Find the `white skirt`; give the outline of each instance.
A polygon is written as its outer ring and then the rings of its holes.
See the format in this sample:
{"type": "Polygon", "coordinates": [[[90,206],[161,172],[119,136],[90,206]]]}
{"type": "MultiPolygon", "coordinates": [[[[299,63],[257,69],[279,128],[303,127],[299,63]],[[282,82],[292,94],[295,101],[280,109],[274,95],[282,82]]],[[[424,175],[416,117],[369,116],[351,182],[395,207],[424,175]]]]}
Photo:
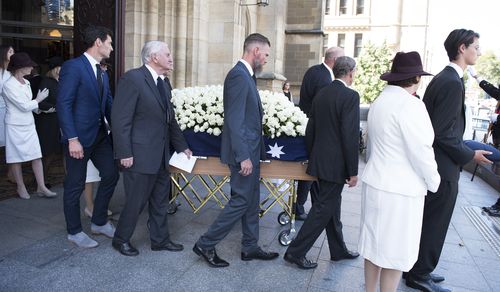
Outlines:
{"type": "Polygon", "coordinates": [[[423,216],[423,211],[425,196],[412,197],[380,190],[374,188],[364,182],[362,192],[362,203],[360,236],[358,246],[358,251],[363,257],[379,267],[404,271],[408,271],[412,268],[418,257],[420,239],[423,216]]]}
{"type": "Polygon", "coordinates": [[[94,165],[90,159],[87,164],[87,170],[86,179],[86,183],[95,182],[97,182],[101,180],[100,175],[98,170],[94,165]]]}
{"type": "Polygon", "coordinates": [[[17,163],[31,161],[42,157],[41,149],[35,126],[34,124],[26,125],[19,125],[5,124],[6,148],[6,163],[17,163]]]}

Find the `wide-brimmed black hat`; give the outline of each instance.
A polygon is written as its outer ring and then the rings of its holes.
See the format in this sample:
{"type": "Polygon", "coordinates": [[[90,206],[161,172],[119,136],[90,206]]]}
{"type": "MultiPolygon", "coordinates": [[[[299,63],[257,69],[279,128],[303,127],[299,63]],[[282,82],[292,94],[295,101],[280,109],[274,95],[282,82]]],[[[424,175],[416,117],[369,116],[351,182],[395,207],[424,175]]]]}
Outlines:
{"type": "Polygon", "coordinates": [[[387,81],[399,81],[409,79],[413,77],[427,75],[433,75],[429,73],[424,71],[419,53],[415,51],[406,53],[402,52],[398,52],[394,58],[392,64],[391,71],[385,73],[380,76],[380,79],[387,81]]]}
{"type": "Polygon", "coordinates": [[[13,54],[10,58],[10,61],[8,66],[8,70],[11,71],[26,67],[32,67],[39,66],[33,61],[32,61],[28,54],[23,52],[13,54]]]}
{"type": "Polygon", "coordinates": [[[55,57],[52,57],[47,60],[48,66],[50,70],[60,66],[64,63],[64,59],[62,57],[58,56],[53,56],[55,57]]]}

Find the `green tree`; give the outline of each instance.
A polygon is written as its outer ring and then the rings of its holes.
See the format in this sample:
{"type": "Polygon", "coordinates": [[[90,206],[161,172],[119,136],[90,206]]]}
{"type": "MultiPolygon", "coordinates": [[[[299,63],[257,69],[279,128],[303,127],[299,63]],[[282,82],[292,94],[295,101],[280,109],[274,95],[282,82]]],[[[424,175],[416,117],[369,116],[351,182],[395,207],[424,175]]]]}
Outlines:
{"type": "Polygon", "coordinates": [[[362,103],[370,103],[374,101],[386,85],[385,81],[380,80],[380,75],[390,70],[390,68],[393,52],[387,45],[385,41],[381,46],[377,46],[369,42],[368,42],[362,49],[357,61],[357,70],[355,78],[354,85],[360,96],[362,103]]]}
{"type": "Polygon", "coordinates": [[[488,51],[481,56],[476,63],[475,68],[479,76],[496,86],[500,83],[500,59],[492,51],[488,51]]]}

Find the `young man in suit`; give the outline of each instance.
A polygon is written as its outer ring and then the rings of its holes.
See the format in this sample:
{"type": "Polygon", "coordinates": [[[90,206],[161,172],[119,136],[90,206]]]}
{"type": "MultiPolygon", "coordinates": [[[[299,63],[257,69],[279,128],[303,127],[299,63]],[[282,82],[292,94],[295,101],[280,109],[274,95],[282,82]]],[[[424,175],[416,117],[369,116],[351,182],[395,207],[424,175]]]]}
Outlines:
{"type": "Polygon", "coordinates": [[[333,70],[336,80],[321,90],[315,98],[306,130],[306,145],[309,155],[309,161],[307,173],[318,178],[319,186],[319,194],[297,236],[291,243],[285,254],[284,259],[289,262],[296,264],[299,268],[306,269],[316,268],[317,264],[308,260],[305,256],[321,233],[326,230],[329,245],[331,260],[354,259],[360,255],[356,252],[352,252],[348,250],[343,239],[342,226],[340,219],[342,191],[345,183],[350,187],[354,187],[357,183],[358,166],[359,108],[360,99],[357,92],[349,88],[354,79],[355,71],[355,60],[346,56],[337,58],[333,70]]]}
{"type": "Polygon", "coordinates": [[[278,257],[278,253],[264,251],[258,246],[259,230],[260,168],[260,159],[265,157],[265,148],[262,133],[262,118],[263,112],[260,97],[256,85],[255,73],[261,72],[263,67],[266,63],[270,52],[270,42],[266,37],[258,33],[250,34],[245,40],[243,57],[227,74],[224,84],[223,104],[224,108],[224,122],[221,145],[221,162],[228,165],[231,175],[231,198],[217,218],[211,225],[206,233],[201,236],[192,249],[197,255],[201,256],[213,267],[225,267],[230,264],[217,256],[215,245],[226,237],[236,223],[241,220],[243,234],[241,252],[241,259],[247,261],[255,259],[266,260],[271,260],[278,257]]]}
{"type": "Polygon", "coordinates": [[[480,55],[479,42],[479,35],[472,30],[456,29],[450,33],[444,43],[450,64],[432,79],[425,92],[423,99],[430,117],[435,133],[434,148],[435,156],[441,180],[437,193],[428,192],[425,200],[422,230],[419,251],[418,260],[406,276],[406,285],[424,291],[450,291],[436,284],[438,282],[444,281],[444,277],[431,273],[438,263],[456,201],[461,167],[473,159],[479,163],[491,163],[484,155],[490,153],[483,150],[473,151],[465,145],[462,138],[465,127],[465,110],[464,106],[465,94],[463,79],[464,70],[470,65],[474,65],[480,55]]]}
{"type": "MultiPolygon", "coordinates": [[[[313,100],[316,95],[321,89],[330,84],[331,84],[334,79],[334,75],[332,71],[336,59],[341,56],[344,56],[344,49],[337,47],[331,47],[326,50],[323,63],[315,65],[309,68],[304,75],[300,91],[300,96],[299,107],[309,118],[313,100]]],[[[311,191],[311,200],[314,202],[318,194],[318,183],[309,181],[300,181],[299,179],[297,189],[296,219],[304,221],[307,216],[305,212],[304,205],[307,200],[308,194],[311,191]]]]}
{"type": "Polygon", "coordinates": [[[132,236],[140,214],[148,201],[149,213],[151,250],[156,251],[166,250],[171,251],[183,251],[183,246],[174,242],[170,239],[167,221],[167,213],[169,201],[170,179],[169,169],[170,145],[178,152],[184,152],[189,158],[192,154],[176,121],[173,106],[170,101],[171,93],[164,80],[166,72],[173,69],[173,58],[166,43],[159,41],[148,41],[143,48],[141,54],[144,65],[139,68],[133,69],[124,74],[119,82],[112,112],[112,125],[115,156],[124,168],[123,179],[126,196],[126,202],[119,219],[112,246],[122,254],[128,256],[135,256],[139,254],[138,250],[131,245],[130,240],[132,236]]]}
{"type": "Polygon", "coordinates": [[[56,109],[62,134],[62,139],[66,164],[66,175],[64,183],[64,212],[67,224],[68,240],[74,243],[78,246],[88,248],[95,247],[99,244],[82,231],[80,216],[80,197],[84,189],[86,175],[87,163],[90,158],[99,171],[101,179],[97,192],[91,222],[91,231],[95,234],[102,234],[108,237],[113,238],[115,228],[107,219],[108,205],[119,177],[118,170],[114,162],[111,142],[105,122],[110,122],[112,99],[107,72],[102,72],[100,65],[101,60],[109,58],[112,49],[112,32],[106,28],[95,26],[91,26],[84,30],[84,41],[87,46],[86,52],[79,57],[65,62],[61,68],[56,109]]]}

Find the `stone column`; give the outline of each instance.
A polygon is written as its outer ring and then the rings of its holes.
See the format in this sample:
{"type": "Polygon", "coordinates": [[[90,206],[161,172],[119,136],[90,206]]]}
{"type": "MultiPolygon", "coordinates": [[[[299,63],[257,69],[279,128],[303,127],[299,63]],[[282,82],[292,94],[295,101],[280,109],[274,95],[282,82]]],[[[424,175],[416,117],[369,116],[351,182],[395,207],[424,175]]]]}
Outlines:
{"type": "Polygon", "coordinates": [[[285,54],[284,75],[290,82],[294,96],[298,97],[303,76],[306,70],[311,66],[320,63],[324,54],[323,43],[324,31],[323,33],[324,0],[311,0],[307,1],[297,0],[288,0],[287,18],[287,22],[285,34],[285,54]]]}

